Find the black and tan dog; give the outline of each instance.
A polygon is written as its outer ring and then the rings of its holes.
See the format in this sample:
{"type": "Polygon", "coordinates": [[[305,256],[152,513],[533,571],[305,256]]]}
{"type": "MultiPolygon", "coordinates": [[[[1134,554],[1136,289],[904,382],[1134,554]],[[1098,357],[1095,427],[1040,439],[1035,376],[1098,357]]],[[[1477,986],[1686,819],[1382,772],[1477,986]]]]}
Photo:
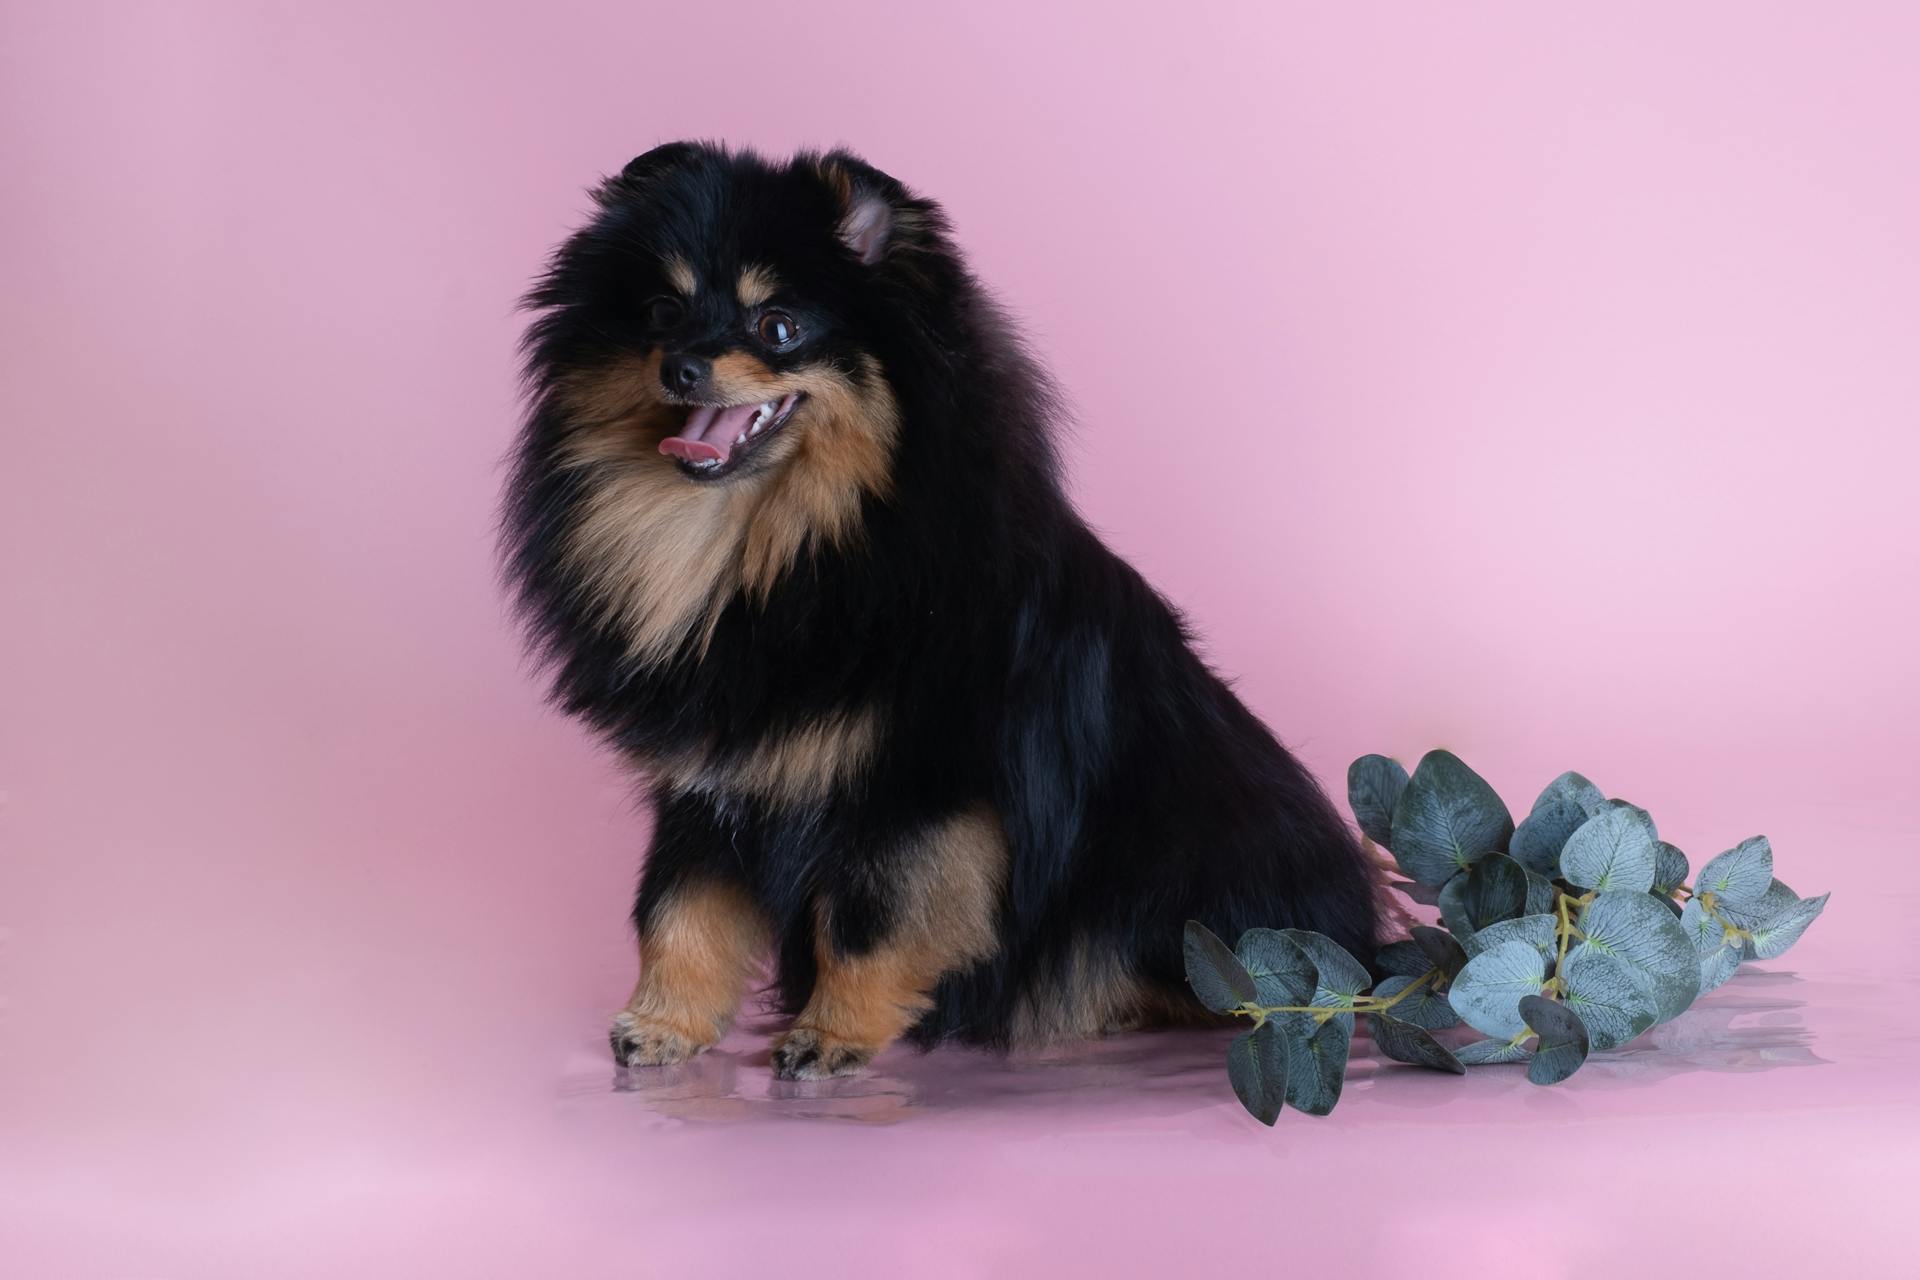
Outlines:
{"type": "Polygon", "coordinates": [[[645,153],[597,190],[595,216],[559,249],[529,301],[539,313],[527,339],[531,405],[505,507],[507,568],[561,706],[584,719],[650,778],[657,825],[635,906],[641,978],[612,1035],[623,1063],[669,1064],[716,1042],[768,957],[791,1025],[773,1050],[779,1074],[804,1079],[855,1070],[896,1037],[1000,1044],[1078,1036],[1185,1016],[1181,926],[1194,917],[1229,939],[1251,924],[1314,928],[1368,957],[1378,924],[1375,881],[1355,840],[1311,778],[1195,654],[1176,612],[1090,532],[1063,495],[1051,433],[1057,409],[1048,384],[961,260],[939,207],[845,152],[773,162],[707,145],[673,144],[645,153]]]}

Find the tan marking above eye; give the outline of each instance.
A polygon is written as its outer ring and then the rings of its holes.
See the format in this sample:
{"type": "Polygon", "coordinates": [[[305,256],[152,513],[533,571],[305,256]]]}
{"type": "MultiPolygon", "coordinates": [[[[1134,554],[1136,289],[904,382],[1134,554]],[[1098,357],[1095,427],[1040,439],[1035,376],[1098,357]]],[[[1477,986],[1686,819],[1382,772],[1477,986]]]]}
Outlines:
{"type": "Polygon", "coordinates": [[[774,296],[780,286],[779,280],[771,270],[765,267],[756,265],[746,267],[741,273],[737,286],[737,297],[742,307],[751,309],[760,306],[774,296]]]}
{"type": "Polygon", "coordinates": [[[691,297],[697,293],[698,281],[690,265],[682,258],[675,256],[665,260],[662,265],[663,273],[670,284],[684,296],[691,297]]]}

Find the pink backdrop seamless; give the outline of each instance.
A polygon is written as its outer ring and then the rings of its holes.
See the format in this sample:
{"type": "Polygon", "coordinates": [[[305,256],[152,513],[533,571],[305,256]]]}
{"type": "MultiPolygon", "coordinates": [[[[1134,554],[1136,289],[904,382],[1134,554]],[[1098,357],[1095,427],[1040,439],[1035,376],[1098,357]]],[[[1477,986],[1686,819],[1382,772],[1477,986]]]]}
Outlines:
{"type": "MultiPolygon", "coordinates": [[[[1230,1195],[1297,1178],[1226,1101],[1123,1160],[1176,1171],[1165,1187],[1128,1179],[1105,1155],[1123,1117],[1097,1127],[1071,1169],[1031,1139],[1066,1130],[1042,1107],[993,1132],[960,1125],[936,1156],[908,1124],[871,1149],[839,1129],[796,1127],[734,1164],[698,1141],[555,1137],[555,1080],[631,980],[623,903],[645,835],[624,783],[526,679],[492,579],[490,515],[516,412],[514,299],[600,175],[662,139],[701,135],[774,150],[844,142],[947,205],[977,265],[1025,324],[1076,406],[1073,489],[1088,518],[1190,615],[1251,704],[1332,783],[1355,753],[1453,746],[1518,802],[1570,764],[1649,808],[1697,856],[1764,829],[1803,889],[1879,882],[1911,891],[1920,375],[1918,18],[1911,6],[1476,6],[883,4],[8,5],[0,18],[1,556],[0,832],[2,1252],[45,1274],[536,1273],[550,1264],[645,1274],[775,1249],[772,1237],[725,1248],[735,1195],[778,1229],[810,1207],[848,1275],[913,1245],[965,1272],[985,1230],[1054,1262],[1171,1259],[1226,1152],[1252,1162],[1230,1195]],[[872,1170],[862,1211],[775,1173],[837,1160],[872,1170]]],[[[1846,1160],[1862,1117],[1825,1131],[1847,1196],[1894,1167],[1846,1160]]],[[[1844,951],[1843,897],[1802,963],[1878,965],[1880,951],[1844,951]]],[[[1508,1251],[1506,1210],[1452,1217],[1469,1242],[1508,1251]]]]}

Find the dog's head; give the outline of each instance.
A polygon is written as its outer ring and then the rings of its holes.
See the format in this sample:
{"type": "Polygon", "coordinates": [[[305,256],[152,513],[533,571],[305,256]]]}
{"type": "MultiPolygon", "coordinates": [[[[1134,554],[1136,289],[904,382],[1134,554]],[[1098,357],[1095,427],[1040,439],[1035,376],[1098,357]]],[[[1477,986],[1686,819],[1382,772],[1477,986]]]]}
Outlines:
{"type": "Polygon", "coordinates": [[[938,209],[849,153],[804,154],[784,164],[699,143],[672,143],[642,154],[596,191],[597,216],[563,245],[529,301],[544,312],[529,340],[536,374],[553,387],[577,430],[598,434],[597,450],[649,454],[689,485],[733,486],[795,467],[827,472],[814,479],[883,493],[899,429],[899,408],[876,350],[900,318],[892,306],[939,250],[942,230],[938,209]]]}

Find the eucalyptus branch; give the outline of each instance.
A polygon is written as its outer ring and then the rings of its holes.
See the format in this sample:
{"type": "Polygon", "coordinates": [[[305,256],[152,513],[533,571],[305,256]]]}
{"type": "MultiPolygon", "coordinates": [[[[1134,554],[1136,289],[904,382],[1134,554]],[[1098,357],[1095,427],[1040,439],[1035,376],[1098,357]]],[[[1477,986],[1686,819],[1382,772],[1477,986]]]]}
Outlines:
{"type": "Polygon", "coordinates": [[[1307,930],[1250,929],[1232,950],[1197,922],[1188,922],[1185,950],[1189,983],[1206,1008],[1254,1024],[1228,1050],[1229,1079],[1248,1110],[1270,1125],[1285,1105],[1317,1115],[1329,1112],[1339,1099],[1354,1020],[1338,1014],[1370,1016],[1375,1049],[1392,1060],[1459,1073],[1474,1065],[1524,1062],[1534,1083],[1555,1084],[1574,1074],[1592,1052],[1609,1050],[1676,1016],[1732,976],[1741,961],[1774,958],[1791,946],[1825,907],[1827,895],[1804,900],[1774,877],[1771,845],[1757,836],[1709,860],[1690,884],[1687,855],[1659,838],[1651,816],[1571,772],[1553,780],[1518,824],[1493,789],[1455,756],[1435,750],[1411,774],[1386,756],[1364,756],[1348,770],[1348,798],[1371,853],[1407,877],[1397,885],[1418,902],[1438,905],[1442,928],[1421,927],[1374,955],[1372,973],[1332,939],[1307,930]],[[1485,1038],[1445,1045],[1436,1036],[1464,1023],[1485,1038]]]}
{"type": "Polygon", "coordinates": [[[1288,1013],[1306,1013],[1324,1019],[1340,1013],[1371,1014],[1383,1013],[1438,976],[1438,970],[1429,970],[1390,997],[1383,999],[1365,995],[1353,997],[1353,1004],[1341,1006],[1259,1006],[1248,1004],[1226,1011],[1234,1015],[1255,1017],[1258,1023],[1275,1014],[1288,1013]]]}

